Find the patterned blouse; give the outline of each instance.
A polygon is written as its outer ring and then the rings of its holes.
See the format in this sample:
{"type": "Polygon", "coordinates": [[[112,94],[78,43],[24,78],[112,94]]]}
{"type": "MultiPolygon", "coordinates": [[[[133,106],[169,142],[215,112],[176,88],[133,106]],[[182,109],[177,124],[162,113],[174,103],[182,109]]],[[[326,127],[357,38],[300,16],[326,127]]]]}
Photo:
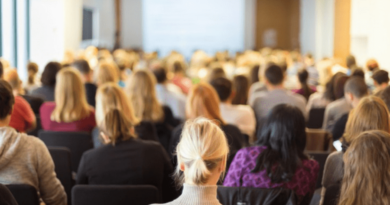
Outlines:
{"type": "Polygon", "coordinates": [[[309,193],[314,193],[316,182],[317,177],[319,170],[319,166],[317,162],[313,160],[302,160],[302,166],[298,167],[293,177],[290,182],[278,183],[271,183],[271,180],[268,176],[266,170],[263,170],[257,173],[251,173],[251,170],[253,170],[256,164],[257,158],[262,151],[267,148],[264,146],[256,146],[244,148],[238,151],[232,162],[228,171],[223,186],[238,187],[240,186],[240,178],[242,178],[242,187],[269,188],[276,188],[280,187],[290,189],[294,191],[300,199],[309,193]]]}

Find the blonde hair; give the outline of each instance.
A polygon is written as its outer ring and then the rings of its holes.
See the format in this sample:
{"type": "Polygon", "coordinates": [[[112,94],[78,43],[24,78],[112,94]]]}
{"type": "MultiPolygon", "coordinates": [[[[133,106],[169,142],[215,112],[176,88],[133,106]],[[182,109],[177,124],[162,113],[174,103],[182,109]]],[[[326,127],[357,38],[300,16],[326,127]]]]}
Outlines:
{"type": "Polygon", "coordinates": [[[111,61],[102,61],[94,72],[95,81],[98,86],[105,84],[103,83],[112,82],[117,83],[119,80],[119,70],[115,63],[111,61]]]}
{"type": "Polygon", "coordinates": [[[341,191],[339,205],[363,205],[370,204],[375,205],[390,204],[390,134],[386,132],[377,130],[365,132],[352,141],[351,145],[344,155],[345,171],[341,191]]]}
{"type": "Polygon", "coordinates": [[[96,95],[96,121],[98,125],[104,120],[105,116],[110,109],[117,109],[123,112],[124,116],[127,117],[131,124],[135,125],[139,123],[139,120],[135,117],[133,108],[127,97],[125,93],[117,84],[113,83],[106,83],[98,88],[96,95]]]}
{"type": "Polygon", "coordinates": [[[182,132],[181,139],[176,148],[178,163],[176,171],[176,176],[178,177],[178,181],[181,185],[184,181],[191,182],[197,185],[201,185],[207,183],[212,171],[221,163],[225,166],[223,170],[226,170],[226,162],[229,149],[227,141],[224,132],[211,120],[204,118],[197,118],[192,120],[188,120],[185,124],[182,132]],[[184,176],[181,174],[180,167],[182,163],[185,167],[184,172],[184,176]]]}
{"type": "Polygon", "coordinates": [[[199,117],[204,117],[209,119],[214,120],[214,119],[219,121],[219,123],[224,124],[224,120],[222,119],[219,106],[220,102],[219,98],[214,88],[210,85],[206,83],[200,83],[194,86],[193,86],[189,94],[186,105],[186,112],[187,118],[192,119],[199,117]]]}
{"type": "Polygon", "coordinates": [[[156,94],[155,88],[156,82],[155,76],[149,71],[145,70],[136,70],[130,77],[126,82],[126,87],[125,89],[130,101],[135,109],[135,116],[141,120],[149,121],[154,122],[158,122],[163,121],[164,117],[164,113],[161,105],[158,101],[156,94]]]}
{"type": "Polygon", "coordinates": [[[135,135],[134,126],[124,114],[118,109],[110,109],[110,111],[109,109],[101,122],[100,121],[99,128],[101,132],[102,132],[109,138],[112,145],[115,145],[116,142],[121,141],[125,141],[129,139],[134,139],[138,137],[135,135]]]}
{"type": "Polygon", "coordinates": [[[83,119],[89,116],[93,112],[87,102],[86,97],[85,88],[80,76],[80,73],[74,68],[70,68],[61,69],[58,73],[56,78],[55,95],[55,101],[56,105],[51,115],[51,119],[52,121],[68,123],[83,119]]]}
{"type": "Polygon", "coordinates": [[[343,139],[344,142],[349,143],[360,134],[365,131],[374,130],[382,130],[388,132],[390,131],[389,116],[388,110],[383,100],[378,97],[373,96],[369,96],[361,99],[359,103],[356,108],[351,111],[346,125],[345,133],[343,139]]]}

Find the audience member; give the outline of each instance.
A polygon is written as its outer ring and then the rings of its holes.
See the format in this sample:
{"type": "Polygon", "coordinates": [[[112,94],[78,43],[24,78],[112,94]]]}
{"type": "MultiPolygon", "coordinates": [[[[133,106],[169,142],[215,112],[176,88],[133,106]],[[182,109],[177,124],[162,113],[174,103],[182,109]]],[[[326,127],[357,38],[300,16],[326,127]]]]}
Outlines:
{"type": "Polygon", "coordinates": [[[233,90],[233,86],[231,81],[225,78],[221,77],[213,80],[209,83],[213,86],[217,93],[221,102],[219,107],[220,111],[222,117],[227,123],[235,125],[240,129],[242,133],[248,135],[250,142],[254,142],[254,134],[256,127],[256,121],[254,113],[251,107],[247,105],[232,105],[232,100],[234,97],[236,92],[233,90]]]}
{"type": "Polygon", "coordinates": [[[45,101],[54,101],[56,80],[56,76],[57,74],[60,70],[62,68],[60,63],[56,62],[49,62],[45,67],[41,77],[41,83],[42,83],[41,87],[39,87],[31,91],[31,95],[36,96],[41,98],[45,101]]]}
{"type": "Polygon", "coordinates": [[[335,81],[335,85],[333,86],[334,90],[334,93],[336,100],[328,104],[327,108],[326,106],[324,117],[323,124],[322,128],[330,132],[332,131],[334,124],[340,117],[349,112],[352,108],[351,104],[349,103],[345,97],[344,90],[346,81],[350,78],[344,74],[341,74],[336,77],[335,81]]]}
{"type": "MultiPolygon", "coordinates": [[[[366,84],[364,80],[364,78],[358,77],[353,77],[349,79],[345,85],[344,89],[345,93],[345,97],[349,104],[354,108],[358,105],[361,99],[367,95],[368,95],[368,89],[366,84]]],[[[333,127],[332,132],[333,139],[334,141],[340,139],[344,133],[349,114],[349,112],[340,117],[336,122],[333,127]]]]}
{"type": "Polygon", "coordinates": [[[250,86],[251,86],[255,83],[259,82],[260,81],[259,74],[260,69],[260,65],[257,64],[253,66],[250,71],[250,86]]]}
{"type": "Polygon", "coordinates": [[[210,82],[215,79],[218,78],[223,77],[227,77],[225,71],[222,67],[216,67],[214,68],[213,68],[209,71],[208,78],[207,78],[209,83],[210,82]]]}
{"type": "Polygon", "coordinates": [[[40,109],[41,124],[44,130],[75,132],[80,131],[91,132],[96,125],[95,118],[95,112],[93,108],[87,104],[85,89],[79,72],[73,68],[64,68],[57,74],[57,83],[55,89],[55,102],[47,102],[42,105],[40,109]]]}
{"type": "Polygon", "coordinates": [[[305,110],[306,102],[303,96],[298,95],[286,90],[283,85],[284,73],[282,69],[278,66],[274,64],[270,64],[265,71],[265,82],[268,92],[258,93],[257,97],[254,99],[252,104],[250,104],[254,109],[259,127],[263,124],[268,114],[272,109],[276,105],[284,103],[296,106],[300,109],[304,116],[306,117],[306,112],[305,110]]]}
{"type": "Polygon", "coordinates": [[[217,183],[224,174],[226,167],[227,157],[229,150],[227,141],[223,131],[213,121],[203,118],[195,118],[197,119],[187,121],[184,126],[182,136],[176,148],[177,158],[177,162],[176,175],[178,179],[178,184],[183,186],[182,194],[176,199],[168,204],[173,205],[177,204],[202,205],[220,205],[220,204],[217,198],[217,183]]]}
{"type": "Polygon", "coordinates": [[[3,77],[4,70],[2,62],[0,60],[0,80],[4,78],[3,77]]]}
{"type": "Polygon", "coordinates": [[[352,142],[350,146],[344,155],[345,173],[343,178],[340,196],[339,205],[367,205],[365,204],[377,205],[390,204],[390,172],[389,174],[390,166],[389,162],[390,160],[390,134],[383,131],[376,130],[374,131],[368,131],[361,134],[355,139],[352,142]]]}
{"type": "Polygon", "coordinates": [[[373,93],[376,93],[386,88],[389,84],[389,75],[387,71],[383,70],[378,70],[373,73],[372,78],[374,82],[374,84],[375,90],[374,88],[373,93]]]}
{"type": "Polygon", "coordinates": [[[350,143],[359,135],[363,132],[373,130],[381,130],[389,132],[390,128],[389,114],[386,106],[380,98],[372,96],[370,96],[362,99],[359,103],[356,108],[352,110],[348,118],[345,133],[342,139],[343,147],[343,151],[334,152],[328,156],[324,168],[323,176],[322,181],[321,204],[327,188],[332,185],[336,184],[340,184],[344,174],[343,153],[347,150],[350,143]]]}
{"type": "Polygon", "coordinates": [[[298,200],[301,202],[305,195],[314,193],[316,181],[319,170],[319,166],[317,162],[308,158],[304,153],[306,142],[305,119],[300,109],[294,106],[285,104],[281,104],[274,107],[269,114],[264,127],[258,137],[257,146],[250,147],[239,150],[232,161],[224,182],[224,186],[267,188],[274,188],[281,187],[291,189],[298,195],[298,200]]]}
{"type": "Polygon", "coordinates": [[[27,65],[28,76],[28,80],[26,85],[25,88],[27,91],[27,93],[29,93],[33,90],[39,87],[39,84],[37,78],[37,74],[39,69],[37,64],[33,62],[29,62],[27,65]]]}
{"type": "MultiPolygon", "coordinates": [[[[106,83],[98,88],[96,97],[97,101],[96,108],[96,121],[98,125],[102,120],[103,122],[104,117],[108,111],[112,109],[116,109],[120,110],[129,121],[135,128],[135,132],[138,137],[143,140],[151,140],[158,141],[157,132],[155,126],[151,122],[143,121],[140,122],[135,116],[134,111],[132,105],[129,101],[125,93],[117,84],[113,83],[106,83]]],[[[102,145],[99,129],[94,129],[92,134],[95,148],[102,145]]]]}
{"type": "Polygon", "coordinates": [[[175,118],[183,120],[185,119],[185,106],[186,98],[185,96],[177,86],[168,82],[167,78],[167,74],[165,68],[161,67],[159,67],[152,70],[156,78],[157,82],[155,89],[156,89],[157,97],[160,103],[169,107],[172,111],[175,118]]]}
{"type": "Polygon", "coordinates": [[[173,172],[173,168],[168,155],[160,144],[156,142],[139,140],[136,136],[132,122],[118,109],[112,109],[106,113],[102,122],[99,122],[99,128],[101,131],[101,135],[106,145],[96,149],[90,150],[84,153],[81,160],[77,174],[77,184],[112,185],[154,185],[159,191],[159,197],[160,201],[165,202],[169,201],[175,198],[175,190],[172,181],[170,177],[173,172]]]}
{"type": "Polygon", "coordinates": [[[232,100],[232,104],[235,105],[247,105],[249,90],[249,81],[246,75],[238,75],[233,77],[233,84],[235,92],[235,94],[232,100]]]}
{"type": "Polygon", "coordinates": [[[56,177],[54,170],[54,165],[49,152],[44,143],[36,137],[28,136],[23,133],[19,133],[14,129],[8,126],[11,119],[11,115],[15,100],[14,97],[11,86],[3,80],[0,80],[0,152],[0,184],[27,184],[35,187],[41,197],[46,204],[63,205],[67,205],[67,199],[65,191],[60,182],[56,177]]]}
{"type": "Polygon", "coordinates": [[[352,74],[354,70],[358,68],[357,66],[355,57],[351,54],[347,56],[346,59],[347,73],[345,73],[349,76],[351,76],[351,74],[352,74]]]}
{"type": "Polygon", "coordinates": [[[376,93],[375,96],[380,97],[385,103],[389,111],[390,111],[390,86],[387,86],[386,88],[376,93]]]}
{"type": "Polygon", "coordinates": [[[302,88],[293,90],[294,93],[301,95],[308,101],[310,96],[315,92],[316,92],[316,88],[314,87],[310,87],[308,83],[308,79],[309,75],[308,71],[305,69],[300,69],[297,74],[300,85],[300,87],[302,88]]]}
{"type": "Polygon", "coordinates": [[[19,132],[23,132],[22,133],[33,130],[36,126],[36,120],[35,115],[29,103],[20,95],[20,91],[23,90],[22,86],[22,82],[19,78],[17,71],[14,69],[9,69],[4,76],[4,80],[8,82],[11,85],[15,101],[14,104],[9,125],[19,132]]]}
{"type": "Polygon", "coordinates": [[[375,89],[374,84],[374,80],[373,82],[372,76],[374,72],[380,69],[378,62],[374,59],[370,59],[366,62],[367,72],[365,74],[365,79],[366,83],[369,87],[370,91],[373,91],[375,89]]]}
{"type": "Polygon", "coordinates": [[[81,74],[82,80],[83,80],[86,93],[86,96],[88,104],[94,107],[95,107],[96,103],[95,99],[97,88],[97,87],[93,82],[93,74],[92,70],[89,65],[87,61],[83,60],[77,60],[72,63],[72,66],[78,70],[81,74]]]}
{"type": "Polygon", "coordinates": [[[258,95],[256,94],[263,92],[263,91],[267,91],[267,88],[263,81],[264,81],[264,77],[263,75],[264,69],[261,69],[260,65],[257,73],[257,77],[258,81],[251,84],[248,95],[248,104],[251,104],[256,96],[258,95]]]}
{"type": "Polygon", "coordinates": [[[94,76],[96,85],[99,86],[105,84],[103,83],[112,82],[117,83],[119,86],[119,70],[115,64],[114,62],[103,60],[97,67],[94,71],[94,76]]]}
{"type": "Polygon", "coordinates": [[[309,54],[306,54],[304,58],[306,69],[308,73],[308,79],[307,81],[308,85],[313,86],[317,86],[319,83],[319,72],[316,67],[314,58],[313,58],[312,54],[308,53],[309,54]]]}
{"type": "Polygon", "coordinates": [[[353,71],[352,72],[351,77],[361,77],[363,79],[365,78],[365,74],[363,70],[364,69],[359,68],[357,68],[353,71]]]}
{"type": "Polygon", "coordinates": [[[184,94],[187,95],[191,89],[192,83],[190,79],[186,77],[184,67],[182,63],[180,62],[175,62],[173,65],[173,73],[174,75],[171,81],[172,81],[172,83],[179,87],[184,94]]]}

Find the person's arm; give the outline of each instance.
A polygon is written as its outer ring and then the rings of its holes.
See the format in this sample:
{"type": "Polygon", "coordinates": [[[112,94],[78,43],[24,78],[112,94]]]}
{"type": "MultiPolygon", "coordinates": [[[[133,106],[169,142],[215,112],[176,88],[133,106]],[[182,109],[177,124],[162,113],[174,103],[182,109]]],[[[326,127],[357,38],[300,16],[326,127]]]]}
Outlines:
{"type": "Polygon", "coordinates": [[[328,156],[328,157],[325,163],[322,180],[322,181],[321,202],[323,202],[326,190],[330,185],[336,184],[340,182],[343,176],[343,164],[342,153],[340,152],[335,152],[328,156]]]}
{"type": "Polygon", "coordinates": [[[230,165],[229,170],[228,170],[223,183],[224,186],[235,187],[239,187],[240,185],[240,179],[242,176],[244,167],[245,169],[245,160],[241,160],[244,158],[245,158],[245,151],[243,150],[239,150],[236,154],[233,160],[230,165]]]}
{"type": "Polygon", "coordinates": [[[333,127],[332,131],[333,141],[339,140],[343,135],[345,131],[346,124],[348,119],[348,114],[346,114],[341,117],[341,118],[337,120],[333,127]]]}
{"type": "Polygon", "coordinates": [[[86,173],[86,161],[87,163],[86,157],[87,159],[86,153],[84,153],[80,161],[80,162],[77,173],[76,184],[88,184],[88,177],[86,173]]]}
{"type": "Polygon", "coordinates": [[[37,171],[39,183],[39,192],[41,197],[46,204],[55,205],[67,205],[67,197],[63,187],[59,180],[57,179],[56,174],[54,170],[54,164],[49,152],[47,148],[41,140],[37,139],[37,143],[35,147],[37,155],[36,154],[37,165],[36,169],[37,171]]]}

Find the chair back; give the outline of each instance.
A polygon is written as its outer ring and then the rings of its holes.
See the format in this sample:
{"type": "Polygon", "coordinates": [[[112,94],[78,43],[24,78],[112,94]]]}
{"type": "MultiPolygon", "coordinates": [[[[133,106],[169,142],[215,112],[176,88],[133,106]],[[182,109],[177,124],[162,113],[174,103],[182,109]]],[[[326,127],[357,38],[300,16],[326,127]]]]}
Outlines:
{"type": "Polygon", "coordinates": [[[309,116],[307,124],[307,128],[314,129],[318,129],[322,128],[324,118],[325,108],[312,108],[309,112],[309,116]]]}
{"type": "Polygon", "coordinates": [[[297,199],[294,192],[292,190],[280,188],[267,189],[257,188],[235,187],[228,187],[218,186],[217,193],[217,197],[221,204],[240,204],[239,201],[246,205],[255,205],[259,204],[266,205],[297,205],[297,199]]]}
{"type": "Polygon", "coordinates": [[[341,188],[340,184],[334,184],[336,185],[332,185],[326,189],[325,195],[324,198],[323,205],[337,205],[339,200],[340,192],[341,188]]]}
{"type": "Polygon", "coordinates": [[[61,132],[47,131],[39,130],[38,137],[49,147],[66,147],[71,151],[71,155],[72,171],[77,172],[78,166],[82,156],[84,152],[88,150],[93,148],[92,138],[90,134],[85,132],[61,132]]]}
{"type": "Polygon", "coordinates": [[[38,135],[39,130],[43,129],[42,128],[41,119],[39,114],[35,116],[36,118],[36,125],[35,129],[28,132],[26,133],[29,135],[37,137],[38,135]]]}
{"type": "Polygon", "coordinates": [[[328,151],[332,150],[333,144],[332,146],[333,139],[331,133],[321,129],[306,129],[306,146],[305,151],[328,151]]]}
{"type": "Polygon", "coordinates": [[[50,153],[53,160],[55,166],[55,170],[57,177],[60,181],[64,188],[67,195],[68,201],[69,202],[71,202],[71,191],[72,187],[75,183],[72,177],[71,162],[71,153],[69,149],[65,147],[48,147],[48,149],[50,153]]]}
{"type": "Polygon", "coordinates": [[[156,187],[149,185],[75,185],[72,190],[72,205],[105,205],[109,204],[122,205],[147,205],[158,202],[158,190],[156,187]]]}
{"type": "Polygon", "coordinates": [[[25,184],[10,184],[5,186],[7,186],[7,187],[14,197],[16,201],[19,205],[40,205],[40,203],[38,193],[36,189],[33,186],[25,184]]]}

